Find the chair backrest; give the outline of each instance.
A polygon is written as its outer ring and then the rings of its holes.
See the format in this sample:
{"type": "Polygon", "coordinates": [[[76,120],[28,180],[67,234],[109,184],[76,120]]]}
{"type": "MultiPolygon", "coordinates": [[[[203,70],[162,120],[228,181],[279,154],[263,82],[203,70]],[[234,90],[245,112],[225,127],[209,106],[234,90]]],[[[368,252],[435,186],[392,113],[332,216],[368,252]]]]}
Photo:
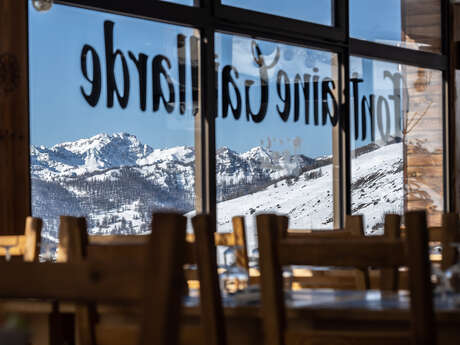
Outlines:
{"type": "Polygon", "coordinates": [[[424,212],[410,212],[405,215],[408,232],[407,255],[404,241],[400,239],[371,238],[367,239],[293,239],[287,238],[279,240],[278,231],[279,218],[275,215],[257,215],[257,227],[259,243],[262,290],[262,302],[264,313],[264,327],[267,344],[276,345],[284,345],[284,336],[286,329],[286,324],[281,267],[287,265],[341,266],[363,268],[372,267],[392,269],[397,266],[408,266],[410,271],[411,317],[413,328],[413,338],[417,344],[434,344],[434,331],[432,297],[428,256],[426,217],[424,212]]]}
{"type": "MultiPolygon", "coordinates": [[[[174,214],[158,214],[153,214],[151,239],[146,245],[148,254],[141,266],[133,265],[123,260],[110,259],[103,263],[85,261],[65,263],[0,263],[0,272],[10,277],[0,283],[0,296],[6,298],[41,298],[82,302],[107,303],[137,303],[143,307],[143,327],[141,327],[141,344],[177,345],[178,341],[180,313],[182,298],[181,285],[176,283],[183,278],[183,266],[185,247],[186,217],[174,214]],[[27,277],[27,284],[25,282],[23,277],[27,277]]],[[[113,345],[126,345],[121,341],[115,341],[113,345]]],[[[78,218],[73,224],[81,224],[78,218]]]]}
{"type": "MultiPolygon", "coordinates": [[[[365,237],[363,221],[362,215],[346,215],[345,227],[341,229],[327,230],[297,229],[289,229],[288,224],[290,219],[286,216],[277,216],[278,226],[278,238],[281,239],[333,239],[342,239],[363,238],[365,237]]],[[[361,290],[365,290],[370,288],[370,277],[367,269],[359,269],[354,272],[354,280],[355,278],[354,288],[361,290]]],[[[335,287],[344,281],[343,277],[337,276],[328,280],[331,285],[325,284],[320,285],[323,287],[335,287]]],[[[316,280],[314,274],[309,280],[316,280]]],[[[321,279],[324,280],[324,275],[320,275],[321,279]]],[[[294,281],[297,281],[294,276],[294,281]]]]}
{"type": "MultiPolygon", "coordinates": [[[[248,271],[249,271],[249,263],[247,250],[246,231],[244,216],[234,216],[232,220],[233,231],[231,232],[222,233],[214,232],[215,246],[222,246],[237,247],[236,252],[236,262],[238,266],[248,271]]],[[[187,240],[190,242],[194,242],[195,234],[187,234],[187,240]]]]}
{"type": "MultiPolygon", "coordinates": [[[[192,220],[194,232],[193,241],[188,235],[183,250],[183,259],[182,264],[197,264],[200,286],[201,329],[199,333],[205,334],[207,345],[225,345],[226,339],[222,306],[217,272],[216,251],[214,236],[214,230],[215,226],[210,216],[206,215],[197,215],[192,220]]],[[[112,258],[122,259],[134,266],[140,265],[147,257],[155,262],[159,262],[160,257],[152,256],[150,252],[151,246],[146,246],[146,240],[154,241],[156,235],[155,228],[156,224],[152,221],[152,235],[148,236],[110,236],[88,236],[84,218],[68,217],[61,217],[60,247],[58,254],[58,262],[80,262],[84,261],[97,262],[106,262],[112,258]]],[[[77,332],[79,333],[80,343],[92,345],[97,344],[96,337],[95,320],[97,319],[94,305],[88,305],[77,308],[77,332]]],[[[184,286],[182,277],[176,280],[176,284],[184,286]]],[[[184,233],[183,241],[187,237],[184,233]]]]}
{"type": "Polygon", "coordinates": [[[285,216],[279,216],[279,238],[304,238],[308,239],[315,238],[334,238],[338,239],[355,238],[360,238],[365,237],[362,215],[347,215],[345,221],[345,227],[340,229],[327,230],[321,229],[322,230],[310,229],[289,229],[288,224],[289,218],[285,216]]]}
{"type": "MultiPolygon", "coordinates": [[[[428,227],[428,234],[429,242],[437,244],[441,244],[442,248],[441,259],[441,268],[444,270],[456,263],[456,250],[450,244],[453,242],[460,242],[460,230],[459,217],[458,213],[446,213],[442,215],[442,225],[440,226],[428,227]]],[[[406,229],[402,228],[400,234],[403,238],[406,236],[406,229]]],[[[439,255],[434,255],[435,257],[439,255]]]]}
{"type": "Polygon", "coordinates": [[[39,260],[41,238],[42,222],[41,218],[27,217],[26,219],[24,235],[14,235],[0,236],[0,256],[7,256],[16,257],[22,257],[23,261],[28,262],[38,262],[39,260]]]}

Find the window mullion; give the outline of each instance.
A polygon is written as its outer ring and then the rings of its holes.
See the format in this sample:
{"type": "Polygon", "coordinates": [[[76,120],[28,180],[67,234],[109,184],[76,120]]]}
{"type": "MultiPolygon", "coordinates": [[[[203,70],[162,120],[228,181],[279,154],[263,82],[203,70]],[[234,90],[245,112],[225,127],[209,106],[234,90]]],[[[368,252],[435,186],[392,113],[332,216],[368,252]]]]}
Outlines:
{"type": "Polygon", "coordinates": [[[443,13],[442,17],[443,53],[448,56],[448,70],[443,73],[443,111],[444,121],[443,120],[444,149],[444,212],[455,212],[456,208],[455,192],[456,188],[455,183],[455,160],[456,152],[455,154],[456,102],[456,63],[457,53],[455,48],[456,44],[454,40],[455,27],[454,24],[453,10],[455,5],[443,0],[442,5],[442,9],[443,13]]]}
{"type": "Polygon", "coordinates": [[[202,124],[203,135],[202,169],[201,169],[205,183],[205,187],[204,191],[205,195],[203,209],[203,211],[212,215],[216,220],[216,158],[215,135],[215,117],[217,113],[216,75],[215,67],[214,36],[214,30],[210,28],[202,30],[201,58],[202,94],[201,98],[203,115],[202,124]]]}

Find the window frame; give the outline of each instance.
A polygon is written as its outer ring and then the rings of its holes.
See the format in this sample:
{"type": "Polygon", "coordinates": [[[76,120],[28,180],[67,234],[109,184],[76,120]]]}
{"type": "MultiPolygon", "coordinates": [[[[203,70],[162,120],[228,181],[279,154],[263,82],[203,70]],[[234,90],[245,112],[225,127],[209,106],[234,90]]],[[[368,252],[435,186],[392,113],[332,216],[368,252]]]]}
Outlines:
{"type": "Polygon", "coordinates": [[[338,54],[339,84],[339,123],[336,127],[337,144],[333,149],[333,155],[337,157],[339,164],[338,171],[339,181],[334,181],[334,219],[335,227],[343,226],[345,215],[351,213],[351,147],[349,118],[350,114],[350,55],[439,70],[443,72],[443,137],[444,141],[443,154],[444,213],[454,211],[453,178],[455,134],[454,110],[455,112],[454,63],[451,52],[452,48],[451,6],[448,0],[441,0],[441,30],[442,50],[440,54],[420,51],[351,38],[349,32],[349,0],[333,0],[333,26],[329,26],[262,13],[221,4],[221,0],[194,0],[197,6],[189,6],[155,0],[58,0],[54,3],[70,6],[192,27],[200,31],[200,50],[201,95],[200,130],[195,139],[196,161],[196,211],[210,213],[216,220],[216,147],[215,116],[218,107],[215,86],[216,74],[214,56],[215,37],[214,33],[219,32],[248,36],[260,39],[296,44],[312,48],[324,49],[338,54]]]}

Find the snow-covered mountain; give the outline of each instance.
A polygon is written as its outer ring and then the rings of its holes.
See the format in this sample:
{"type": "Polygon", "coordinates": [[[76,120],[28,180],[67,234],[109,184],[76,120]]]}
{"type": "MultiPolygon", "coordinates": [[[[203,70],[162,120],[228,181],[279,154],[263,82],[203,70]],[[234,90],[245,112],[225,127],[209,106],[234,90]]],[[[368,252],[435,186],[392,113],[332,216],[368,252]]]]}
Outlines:
{"type": "MultiPolygon", "coordinates": [[[[100,134],[90,138],[59,144],[49,148],[42,146],[31,146],[32,203],[33,214],[44,219],[46,228],[44,234],[53,240],[57,238],[58,216],[63,214],[72,215],[83,215],[87,217],[89,228],[92,233],[142,233],[147,232],[151,212],[156,209],[173,209],[186,213],[194,209],[194,148],[185,146],[162,149],[154,149],[140,142],[135,136],[125,133],[111,135],[100,134]]],[[[303,172],[328,163],[303,156],[274,152],[262,147],[257,147],[241,154],[224,147],[217,151],[217,167],[218,201],[228,200],[259,191],[285,178],[298,176],[303,172]]]]}
{"type": "MultiPolygon", "coordinates": [[[[162,149],[154,149],[141,143],[135,136],[124,133],[110,135],[100,134],[91,138],[59,144],[49,148],[31,146],[32,202],[33,214],[44,219],[45,226],[44,235],[51,241],[56,242],[59,215],[79,215],[87,217],[90,233],[111,234],[115,233],[128,234],[148,232],[151,212],[156,209],[174,209],[193,216],[194,202],[194,148],[184,146],[162,149]]],[[[218,208],[218,231],[231,231],[231,218],[235,215],[247,215],[248,240],[251,248],[255,245],[254,215],[260,212],[274,212],[290,215],[290,228],[333,228],[333,201],[331,157],[320,157],[313,159],[302,155],[274,152],[262,147],[256,147],[244,153],[237,153],[226,146],[217,150],[216,168],[218,208]]],[[[403,171],[402,144],[397,142],[383,147],[372,145],[361,148],[352,161],[352,212],[366,214],[366,231],[373,234],[382,230],[384,212],[402,212],[403,203],[403,171]]]]}

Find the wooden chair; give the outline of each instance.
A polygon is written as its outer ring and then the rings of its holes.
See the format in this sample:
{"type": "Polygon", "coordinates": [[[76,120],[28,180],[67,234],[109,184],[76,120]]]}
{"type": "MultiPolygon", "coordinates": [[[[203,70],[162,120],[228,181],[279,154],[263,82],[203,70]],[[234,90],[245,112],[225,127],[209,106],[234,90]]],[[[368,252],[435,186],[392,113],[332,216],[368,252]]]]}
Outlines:
{"type": "Polygon", "coordinates": [[[43,224],[41,219],[32,217],[27,217],[26,220],[24,235],[20,235],[0,236],[0,256],[7,256],[7,247],[8,249],[8,256],[15,257],[19,257],[26,262],[38,262],[39,260],[41,237],[42,224],[43,224]]]}
{"type": "MultiPolygon", "coordinates": [[[[180,311],[182,300],[181,284],[176,284],[183,279],[183,263],[186,250],[185,238],[186,218],[176,214],[154,214],[152,222],[153,231],[146,247],[143,265],[133,265],[125,260],[110,259],[103,263],[87,261],[60,263],[0,263],[0,272],[9,278],[2,281],[0,285],[0,298],[25,298],[54,299],[65,301],[70,301],[119,304],[123,305],[136,304],[143,308],[139,339],[141,344],[177,345],[179,337],[180,311]]],[[[112,337],[110,345],[127,345],[124,338],[112,337]]]]}
{"type": "Polygon", "coordinates": [[[406,344],[435,345],[435,330],[428,253],[428,239],[425,212],[420,211],[406,213],[407,241],[404,242],[400,239],[317,239],[278,239],[278,215],[261,215],[257,217],[262,285],[262,301],[265,341],[265,345],[314,344],[328,344],[339,338],[343,343],[364,344],[406,344]],[[357,331],[349,332],[341,330],[333,331],[301,331],[289,328],[287,323],[281,272],[281,266],[293,264],[324,266],[379,267],[391,269],[397,266],[408,266],[410,275],[411,317],[412,332],[389,332],[357,331]]]}
{"type": "MultiPolygon", "coordinates": [[[[189,235],[185,244],[183,264],[196,264],[198,268],[198,275],[200,282],[200,292],[201,322],[200,326],[181,329],[181,343],[204,343],[202,335],[206,335],[206,343],[210,345],[225,345],[226,339],[224,323],[217,272],[216,253],[214,241],[214,231],[215,226],[210,216],[204,215],[197,215],[192,220],[195,242],[191,243],[189,235]]],[[[61,217],[61,229],[58,262],[105,262],[110,258],[118,257],[136,267],[149,255],[150,248],[145,245],[145,239],[151,236],[133,236],[123,239],[122,236],[100,237],[87,236],[85,218],[61,217]]],[[[79,305],[76,312],[77,331],[80,345],[110,345],[113,338],[125,338],[125,345],[136,343],[139,333],[139,328],[134,325],[115,325],[109,322],[105,323],[99,321],[96,304],[79,305]]],[[[121,312],[129,316],[129,322],[134,316],[132,310],[116,309],[114,313],[121,312]]],[[[183,286],[184,279],[175,283],[183,286]]],[[[151,237],[152,242],[155,237],[151,237]]]]}
{"type": "MultiPolygon", "coordinates": [[[[284,216],[277,217],[278,223],[278,237],[280,240],[285,239],[296,239],[300,240],[317,239],[344,239],[365,238],[363,222],[363,217],[360,215],[347,215],[345,224],[345,228],[332,230],[292,229],[288,229],[288,217],[284,216]]],[[[312,271],[312,277],[294,277],[292,281],[299,284],[303,287],[342,288],[346,289],[353,288],[360,290],[365,290],[370,288],[370,277],[367,269],[355,269],[352,278],[350,274],[343,274],[348,272],[343,270],[339,271],[332,270],[328,272],[323,271],[319,272],[312,271]],[[350,278],[353,279],[350,286],[350,278]]]]}

